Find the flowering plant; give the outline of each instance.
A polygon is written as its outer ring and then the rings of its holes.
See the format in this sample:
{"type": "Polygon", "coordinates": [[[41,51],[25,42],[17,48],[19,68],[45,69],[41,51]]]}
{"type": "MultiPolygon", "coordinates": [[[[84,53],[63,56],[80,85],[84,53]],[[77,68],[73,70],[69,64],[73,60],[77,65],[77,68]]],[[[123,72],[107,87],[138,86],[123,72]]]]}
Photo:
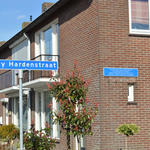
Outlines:
{"type": "Polygon", "coordinates": [[[50,136],[50,127],[48,126],[45,127],[47,128],[37,131],[36,131],[33,124],[32,123],[31,130],[29,132],[25,132],[24,135],[24,145],[26,150],[53,150],[56,145],[56,139],[52,139],[50,136]]]}
{"type": "Polygon", "coordinates": [[[65,78],[63,76],[60,81],[61,82],[56,81],[54,82],[48,83],[49,90],[51,95],[55,97],[56,101],[59,103],[60,107],[60,111],[58,112],[52,112],[51,110],[51,116],[53,117],[54,123],[58,123],[59,122],[62,127],[62,128],[66,130],[67,138],[67,142],[68,150],[70,149],[70,135],[77,136],[78,140],[80,136],[91,135],[92,135],[92,123],[94,118],[97,113],[98,108],[98,104],[94,103],[92,105],[89,103],[93,101],[91,99],[91,101],[87,98],[88,86],[89,82],[86,82],[83,78],[80,73],[80,71],[76,66],[76,64],[74,64],[74,70],[67,74],[65,78]]]}

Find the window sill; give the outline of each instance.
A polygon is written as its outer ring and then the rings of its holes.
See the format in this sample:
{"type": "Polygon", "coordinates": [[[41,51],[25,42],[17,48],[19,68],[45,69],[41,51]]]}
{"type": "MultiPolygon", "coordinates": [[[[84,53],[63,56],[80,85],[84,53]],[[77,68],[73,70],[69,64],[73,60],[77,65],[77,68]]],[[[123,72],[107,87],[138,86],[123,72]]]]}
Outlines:
{"type": "Polygon", "coordinates": [[[137,105],[137,102],[127,102],[127,105],[137,105]]]}
{"type": "Polygon", "coordinates": [[[145,37],[150,37],[150,32],[141,32],[135,31],[131,31],[131,33],[130,31],[128,35],[131,36],[145,37]]]}

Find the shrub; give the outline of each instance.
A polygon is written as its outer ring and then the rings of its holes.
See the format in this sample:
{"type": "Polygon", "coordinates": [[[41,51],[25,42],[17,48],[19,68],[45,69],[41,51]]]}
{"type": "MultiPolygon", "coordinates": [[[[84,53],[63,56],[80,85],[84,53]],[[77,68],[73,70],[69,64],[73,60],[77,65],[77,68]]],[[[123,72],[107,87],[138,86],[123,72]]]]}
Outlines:
{"type": "Polygon", "coordinates": [[[31,130],[29,132],[25,132],[24,135],[24,145],[26,150],[52,150],[56,145],[56,140],[51,138],[50,135],[51,131],[50,133],[50,127],[46,127],[45,129],[38,131],[35,130],[34,125],[32,125],[31,130]]]}
{"type": "Polygon", "coordinates": [[[19,129],[14,126],[16,125],[11,124],[10,125],[6,125],[0,126],[0,139],[3,139],[7,141],[8,142],[9,142],[17,137],[18,139],[19,135],[19,129]]]}
{"type": "Polygon", "coordinates": [[[126,135],[127,136],[132,136],[137,133],[138,133],[139,129],[139,127],[135,124],[124,124],[120,125],[117,129],[117,133],[126,135]]]}

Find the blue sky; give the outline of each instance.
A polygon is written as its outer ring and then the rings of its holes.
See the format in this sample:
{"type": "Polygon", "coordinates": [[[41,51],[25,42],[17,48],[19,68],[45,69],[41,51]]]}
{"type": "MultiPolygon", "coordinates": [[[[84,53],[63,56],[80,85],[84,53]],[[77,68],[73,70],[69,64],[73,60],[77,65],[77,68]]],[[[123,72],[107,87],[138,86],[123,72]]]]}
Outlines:
{"type": "Polygon", "coordinates": [[[8,40],[18,32],[21,30],[22,22],[29,21],[30,17],[31,14],[33,19],[33,20],[37,18],[41,13],[41,6],[43,2],[56,2],[59,0],[46,0],[48,1],[42,0],[3,0],[5,1],[1,1],[0,8],[0,41],[6,41],[8,40]]]}

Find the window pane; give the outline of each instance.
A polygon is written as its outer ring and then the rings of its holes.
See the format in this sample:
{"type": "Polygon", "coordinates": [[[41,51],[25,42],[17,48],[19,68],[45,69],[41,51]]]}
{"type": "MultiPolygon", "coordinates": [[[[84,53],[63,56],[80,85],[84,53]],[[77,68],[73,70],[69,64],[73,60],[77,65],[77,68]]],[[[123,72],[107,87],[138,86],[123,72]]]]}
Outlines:
{"type": "Polygon", "coordinates": [[[50,126],[51,128],[51,135],[54,135],[52,133],[53,133],[52,129],[53,130],[52,126],[53,128],[52,124],[52,120],[50,114],[50,108],[48,106],[51,102],[52,104],[52,99],[49,94],[49,92],[44,92],[45,104],[45,114],[46,118],[45,116],[46,121],[50,126]]]}
{"type": "Polygon", "coordinates": [[[45,54],[52,55],[52,29],[50,28],[44,32],[44,36],[45,46],[45,54]]]}
{"type": "Polygon", "coordinates": [[[16,110],[17,108],[16,112],[18,123],[18,127],[20,127],[20,118],[19,105],[19,97],[17,97],[16,100],[16,110]]]}
{"type": "Polygon", "coordinates": [[[28,114],[27,111],[27,97],[23,97],[23,129],[26,130],[27,130],[28,114]]]}
{"type": "Polygon", "coordinates": [[[148,0],[131,0],[131,13],[132,25],[132,29],[138,29],[145,30],[149,30],[149,13],[148,0]]]}

